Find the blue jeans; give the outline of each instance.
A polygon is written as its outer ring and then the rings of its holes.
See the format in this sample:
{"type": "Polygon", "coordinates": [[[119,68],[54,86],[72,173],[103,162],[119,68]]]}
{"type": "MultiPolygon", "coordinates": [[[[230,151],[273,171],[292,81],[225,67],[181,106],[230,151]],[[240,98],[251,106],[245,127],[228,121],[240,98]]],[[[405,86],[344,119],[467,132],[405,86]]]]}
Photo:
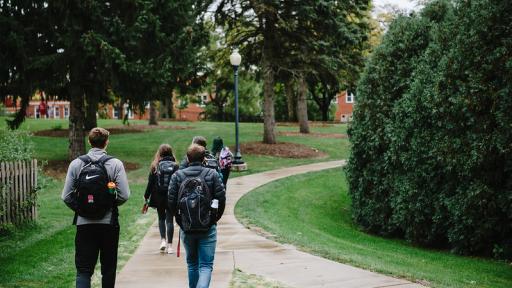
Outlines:
{"type": "Polygon", "coordinates": [[[208,288],[210,283],[213,267],[217,236],[216,225],[213,225],[208,232],[199,234],[189,234],[181,233],[181,238],[186,249],[188,270],[189,288],[208,288]]]}

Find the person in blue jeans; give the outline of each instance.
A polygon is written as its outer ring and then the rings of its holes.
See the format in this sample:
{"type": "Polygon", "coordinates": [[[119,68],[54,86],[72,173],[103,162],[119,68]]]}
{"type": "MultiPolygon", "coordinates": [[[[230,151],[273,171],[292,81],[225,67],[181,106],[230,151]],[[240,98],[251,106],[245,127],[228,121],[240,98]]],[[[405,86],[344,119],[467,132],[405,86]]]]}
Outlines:
{"type": "MultiPolygon", "coordinates": [[[[216,223],[221,218],[225,208],[226,197],[225,196],[225,189],[219,174],[213,169],[207,168],[202,165],[205,155],[205,149],[202,145],[192,144],[187,151],[187,156],[189,164],[185,169],[180,170],[173,174],[169,187],[168,198],[169,211],[176,217],[176,221],[181,228],[180,236],[186,250],[189,282],[189,288],[208,288],[210,283],[213,267],[217,237],[216,223]],[[187,183],[192,179],[200,179],[208,188],[211,198],[218,201],[218,208],[212,211],[208,225],[205,229],[198,231],[191,229],[188,224],[192,223],[186,215],[182,217],[179,207],[183,204],[182,199],[178,199],[179,193],[183,183],[187,183]]],[[[184,197],[182,192],[180,197],[184,197]]]]}

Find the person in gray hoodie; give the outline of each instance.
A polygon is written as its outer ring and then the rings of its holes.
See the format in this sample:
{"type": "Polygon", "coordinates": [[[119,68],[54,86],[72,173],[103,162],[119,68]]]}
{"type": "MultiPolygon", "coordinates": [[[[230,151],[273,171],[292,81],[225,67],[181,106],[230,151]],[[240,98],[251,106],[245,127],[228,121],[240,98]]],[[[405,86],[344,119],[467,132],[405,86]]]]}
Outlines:
{"type": "Polygon", "coordinates": [[[117,206],[121,205],[128,200],[130,193],[126,173],[122,162],[114,158],[105,158],[104,166],[112,185],[115,184],[115,198],[113,207],[107,211],[101,219],[92,219],[78,215],[78,208],[76,190],[79,176],[86,163],[84,159],[91,161],[97,161],[106,156],[106,149],[108,145],[109,131],[98,127],[92,129],[88,136],[89,143],[92,147],[87,154],[72,161],[69,166],[64,187],[62,193],[62,199],[68,207],[75,211],[74,223],[77,227],[75,242],[75,264],[77,272],[76,283],[76,288],[89,288],[92,276],[99,256],[101,265],[102,283],[103,288],[115,286],[118,244],[119,240],[119,226],[117,206]]]}

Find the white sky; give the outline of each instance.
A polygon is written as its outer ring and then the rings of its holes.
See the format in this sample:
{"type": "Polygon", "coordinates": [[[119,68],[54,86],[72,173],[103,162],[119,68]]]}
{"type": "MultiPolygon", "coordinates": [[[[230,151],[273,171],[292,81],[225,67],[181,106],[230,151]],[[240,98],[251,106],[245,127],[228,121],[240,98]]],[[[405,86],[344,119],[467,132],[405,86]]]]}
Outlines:
{"type": "Polygon", "coordinates": [[[374,5],[374,9],[378,11],[384,9],[384,7],[388,6],[392,6],[405,11],[409,12],[413,10],[417,10],[420,8],[417,2],[419,1],[415,0],[373,0],[374,5]]]}

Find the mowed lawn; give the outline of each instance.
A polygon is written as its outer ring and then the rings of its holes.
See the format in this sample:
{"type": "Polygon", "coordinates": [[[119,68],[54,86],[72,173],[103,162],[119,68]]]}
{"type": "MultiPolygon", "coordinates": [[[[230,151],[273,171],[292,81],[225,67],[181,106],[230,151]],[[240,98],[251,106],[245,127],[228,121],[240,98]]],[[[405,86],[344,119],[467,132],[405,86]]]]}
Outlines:
{"type": "MultiPolygon", "coordinates": [[[[73,287],[75,274],[74,263],[74,239],[75,227],[71,225],[73,214],[61,201],[60,195],[64,179],[45,178],[45,189],[39,192],[39,217],[37,223],[24,226],[7,235],[0,235],[0,287],[73,287]]],[[[130,200],[120,208],[121,233],[119,252],[119,269],[127,261],[150,226],[156,218],[154,211],[142,217],[140,210],[150,162],[158,146],[163,143],[170,143],[175,149],[175,153],[180,160],[194,135],[202,135],[208,138],[209,146],[216,135],[222,137],[227,145],[234,146],[234,123],[195,122],[167,122],[161,121],[159,129],[149,130],[143,133],[120,134],[111,136],[108,152],[122,160],[139,164],[141,168],[128,174],[132,194],[130,200]]],[[[347,158],[349,151],[349,143],[347,139],[331,138],[322,138],[314,136],[279,136],[277,141],[301,143],[324,152],[329,156],[321,160],[315,159],[286,159],[268,156],[262,156],[246,154],[242,151],[243,157],[249,166],[249,171],[237,174],[233,173],[231,177],[284,167],[320,161],[347,158]]],[[[41,160],[64,160],[68,156],[68,138],[42,137],[34,136],[36,157],[41,160]]],[[[40,120],[28,119],[20,129],[34,131],[49,129],[67,128],[68,124],[66,120],[40,120]]],[[[242,123],[240,129],[241,142],[260,141],[262,137],[262,124],[242,123]]],[[[316,125],[312,127],[313,132],[328,133],[346,133],[346,125],[316,125]]],[[[105,128],[122,126],[120,120],[99,120],[99,125],[105,128]]],[[[288,126],[278,126],[277,130],[283,132],[298,131],[298,127],[288,126]]],[[[131,125],[145,125],[147,121],[130,121],[131,125]]],[[[0,117],[0,129],[6,129],[4,118],[0,117]]]]}
{"type": "Polygon", "coordinates": [[[512,265],[504,262],[453,255],[445,251],[436,251],[415,247],[401,240],[387,239],[367,234],[361,231],[352,223],[351,216],[350,199],[347,193],[347,186],[344,171],[340,168],[311,173],[291,177],[267,184],[245,195],[238,203],[235,210],[238,219],[247,225],[257,225],[274,235],[277,241],[293,244],[305,251],[340,262],[422,283],[432,287],[499,287],[508,288],[512,287],[512,265]]]}

